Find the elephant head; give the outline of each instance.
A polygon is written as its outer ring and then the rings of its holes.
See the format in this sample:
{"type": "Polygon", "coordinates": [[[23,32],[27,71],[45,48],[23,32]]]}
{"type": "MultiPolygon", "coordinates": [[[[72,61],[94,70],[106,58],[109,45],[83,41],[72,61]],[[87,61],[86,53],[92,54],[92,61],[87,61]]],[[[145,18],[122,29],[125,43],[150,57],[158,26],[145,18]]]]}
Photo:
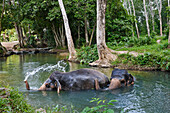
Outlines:
{"type": "MultiPolygon", "coordinates": [[[[42,84],[42,86],[38,89],[36,89],[40,91],[49,90],[56,90],[57,88],[58,94],[61,89],[61,87],[59,83],[56,82],[59,80],[54,81],[49,78],[42,84]]],[[[26,89],[29,90],[30,90],[30,87],[26,79],[25,81],[24,81],[26,85],[26,89]]]]}
{"type": "Polygon", "coordinates": [[[58,80],[59,79],[54,78],[52,81],[49,77],[38,90],[57,90],[58,94],[59,93],[61,89],[61,85],[58,80]]]}
{"type": "Polygon", "coordinates": [[[109,89],[115,89],[123,86],[132,85],[134,84],[134,77],[130,74],[127,72],[127,70],[120,69],[116,69],[112,71],[111,78],[110,82],[109,89]]]}

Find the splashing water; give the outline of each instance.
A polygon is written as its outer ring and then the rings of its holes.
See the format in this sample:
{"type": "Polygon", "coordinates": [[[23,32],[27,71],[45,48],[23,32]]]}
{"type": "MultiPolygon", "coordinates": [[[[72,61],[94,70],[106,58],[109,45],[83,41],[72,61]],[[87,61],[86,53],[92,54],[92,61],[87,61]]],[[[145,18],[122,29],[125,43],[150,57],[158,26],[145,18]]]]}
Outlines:
{"type": "Polygon", "coordinates": [[[56,65],[48,64],[48,63],[43,65],[36,68],[33,68],[35,69],[29,72],[26,72],[26,75],[24,81],[25,81],[29,78],[27,77],[33,76],[35,76],[33,75],[38,76],[36,74],[39,72],[49,71],[47,72],[49,72],[55,69],[60,71],[65,72],[66,70],[67,64],[68,63],[64,62],[64,60],[59,60],[61,61],[58,61],[56,65]]]}

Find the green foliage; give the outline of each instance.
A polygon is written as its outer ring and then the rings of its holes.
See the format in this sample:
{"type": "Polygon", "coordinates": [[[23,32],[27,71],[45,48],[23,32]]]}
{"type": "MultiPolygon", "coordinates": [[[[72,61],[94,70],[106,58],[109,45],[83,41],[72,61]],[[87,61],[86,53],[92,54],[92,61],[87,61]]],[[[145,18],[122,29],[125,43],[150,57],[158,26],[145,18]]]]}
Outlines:
{"type": "Polygon", "coordinates": [[[139,55],[136,57],[133,56],[128,54],[121,54],[117,56],[119,57],[114,63],[114,65],[118,63],[126,64],[131,65],[136,65],[150,67],[154,67],[159,70],[161,69],[164,70],[170,70],[170,52],[166,51],[165,51],[164,55],[154,55],[150,53],[146,52],[146,53],[143,54],[145,55],[139,55]]]}
{"type": "Polygon", "coordinates": [[[120,3],[120,0],[114,0],[114,3],[113,0],[108,0],[107,3],[106,20],[106,36],[108,41],[111,42],[115,41],[116,40],[118,42],[122,41],[122,37],[126,36],[130,36],[132,33],[132,18],[131,16],[127,14],[126,10],[123,6],[121,1],[120,3]]]}
{"type": "Polygon", "coordinates": [[[114,100],[110,100],[107,104],[105,100],[101,100],[100,98],[92,98],[94,99],[89,102],[96,102],[97,103],[96,106],[89,108],[91,107],[88,107],[84,108],[82,112],[80,113],[114,113],[114,110],[110,108],[114,106],[114,104],[113,103],[118,101],[114,100]]]}
{"type": "Polygon", "coordinates": [[[112,41],[114,42],[109,42],[106,44],[110,47],[115,46],[123,46],[130,47],[137,46],[150,45],[156,43],[156,42],[155,38],[149,37],[145,36],[147,37],[139,37],[141,38],[133,37],[121,37],[121,39],[117,40],[112,41]]]}
{"type": "Polygon", "coordinates": [[[87,64],[97,60],[98,58],[97,45],[94,45],[94,47],[88,47],[90,46],[84,47],[84,46],[80,48],[82,49],[77,50],[77,53],[78,59],[80,62],[81,63],[87,64]]]}
{"type": "Polygon", "coordinates": [[[36,41],[34,36],[30,36],[29,40],[27,40],[27,47],[35,47],[36,45],[36,41]]]}
{"type": "Polygon", "coordinates": [[[1,35],[0,38],[1,36],[0,41],[17,41],[18,40],[17,35],[14,28],[12,29],[6,29],[6,30],[1,32],[1,35]],[[3,39],[3,34],[5,34],[5,39],[3,39]]]}
{"type": "Polygon", "coordinates": [[[7,94],[9,95],[5,98],[0,98],[0,112],[8,112],[15,113],[13,112],[18,113],[32,113],[34,111],[32,107],[29,105],[27,103],[24,99],[23,95],[18,92],[19,91],[11,87],[7,86],[5,91],[1,91],[0,95],[4,95],[7,94]]]}

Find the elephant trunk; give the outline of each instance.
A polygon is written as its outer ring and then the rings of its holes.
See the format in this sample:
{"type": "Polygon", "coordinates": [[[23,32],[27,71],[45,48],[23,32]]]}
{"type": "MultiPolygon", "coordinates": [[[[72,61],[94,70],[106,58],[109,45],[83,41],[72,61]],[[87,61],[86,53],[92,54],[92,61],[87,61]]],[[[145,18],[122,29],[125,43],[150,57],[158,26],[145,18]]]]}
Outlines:
{"type": "Polygon", "coordinates": [[[46,85],[44,83],[38,90],[42,91],[46,90],[46,85]]]}
{"type": "Polygon", "coordinates": [[[111,80],[109,87],[110,90],[115,89],[121,87],[121,83],[119,79],[114,78],[112,79],[111,80]]]}
{"type": "Polygon", "coordinates": [[[29,84],[28,83],[26,79],[25,81],[24,81],[26,85],[26,89],[29,90],[30,90],[29,84]]]}

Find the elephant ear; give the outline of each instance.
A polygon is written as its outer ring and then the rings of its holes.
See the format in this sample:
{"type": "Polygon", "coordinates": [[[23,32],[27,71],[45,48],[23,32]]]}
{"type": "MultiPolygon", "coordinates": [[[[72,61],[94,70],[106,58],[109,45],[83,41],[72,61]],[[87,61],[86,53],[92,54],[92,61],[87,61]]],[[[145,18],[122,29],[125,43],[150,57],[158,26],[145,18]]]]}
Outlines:
{"type": "Polygon", "coordinates": [[[110,90],[115,89],[121,87],[121,81],[119,79],[115,78],[113,78],[110,83],[109,88],[110,90]]]}
{"type": "Polygon", "coordinates": [[[53,78],[55,79],[55,83],[57,90],[58,95],[59,94],[61,89],[61,85],[59,81],[57,80],[59,79],[53,78]]]}
{"type": "Polygon", "coordinates": [[[129,84],[134,84],[134,78],[130,73],[129,76],[129,84]]]}

